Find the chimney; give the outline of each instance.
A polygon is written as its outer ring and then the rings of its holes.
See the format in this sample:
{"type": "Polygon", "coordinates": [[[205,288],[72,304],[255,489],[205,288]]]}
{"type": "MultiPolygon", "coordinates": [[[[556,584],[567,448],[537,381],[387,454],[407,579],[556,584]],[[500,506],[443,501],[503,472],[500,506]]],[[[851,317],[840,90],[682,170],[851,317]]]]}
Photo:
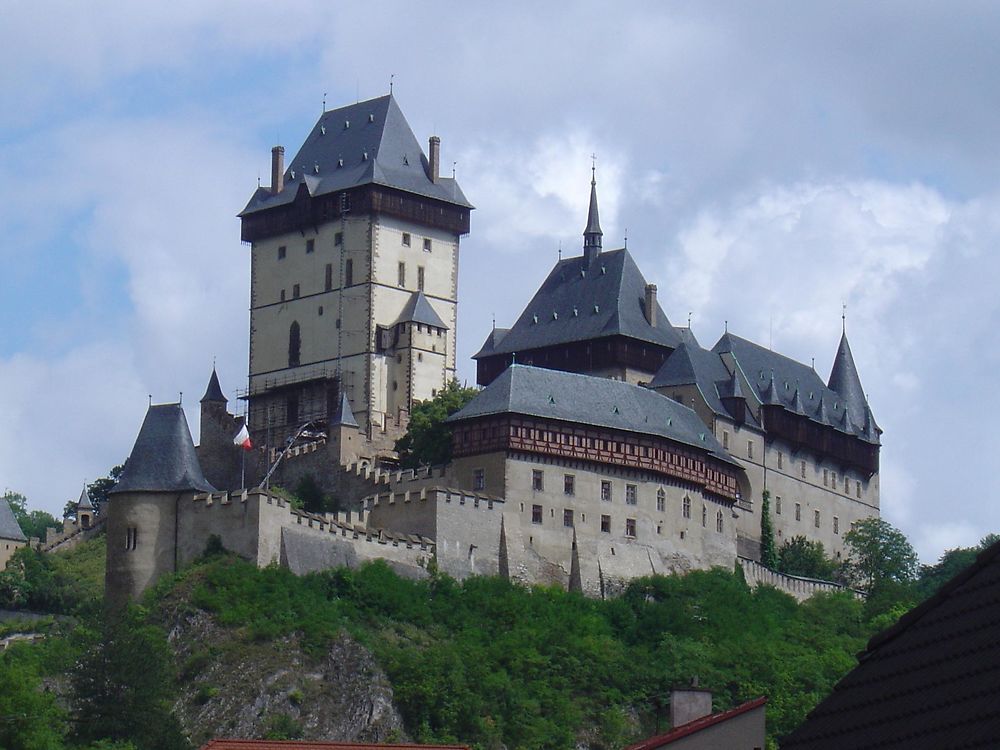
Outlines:
{"type": "Polygon", "coordinates": [[[645,298],[644,303],[646,319],[650,326],[655,328],[657,325],[657,288],[655,284],[647,284],[645,288],[645,298]]]}
{"type": "Polygon", "coordinates": [[[429,177],[434,184],[439,181],[440,157],[440,138],[437,136],[431,136],[429,140],[429,177]]]}
{"type": "Polygon", "coordinates": [[[697,688],[697,680],[693,679],[691,688],[676,688],[671,691],[670,706],[670,717],[671,727],[675,728],[708,715],[712,713],[712,692],[697,688]]]}
{"type": "Polygon", "coordinates": [[[271,175],[271,192],[276,195],[283,190],[284,156],[284,147],[279,145],[272,148],[271,175]]]}

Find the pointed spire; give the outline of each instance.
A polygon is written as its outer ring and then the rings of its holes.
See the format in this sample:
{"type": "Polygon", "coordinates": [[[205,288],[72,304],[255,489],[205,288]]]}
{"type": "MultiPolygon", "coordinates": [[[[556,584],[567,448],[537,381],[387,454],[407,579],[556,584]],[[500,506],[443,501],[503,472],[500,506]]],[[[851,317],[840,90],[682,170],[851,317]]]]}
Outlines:
{"type": "Polygon", "coordinates": [[[573,533],[571,555],[571,568],[569,578],[568,589],[570,592],[583,593],[582,580],[576,532],[574,527],[573,533]]]}
{"type": "Polygon", "coordinates": [[[347,396],[346,392],[342,392],[340,402],[332,420],[332,426],[345,426],[357,428],[359,426],[354,415],[347,396]]]}
{"type": "Polygon", "coordinates": [[[592,166],[592,175],[590,201],[587,225],[583,234],[584,240],[584,256],[589,263],[601,253],[603,232],[600,228],[598,202],[596,188],[596,168],[592,166]]]}
{"type": "Polygon", "coordinates": [[[797,414],[805,414],[805,410],[804,410],[800,395],[800,390],[798,382],[796,382],[795,390],[789,406],[790,410],[797,414]]]}
{"type": "Polygon", "coordinates": [[[201,403],[210,402],[220,402],[227,403],[228,400],[223,393],[220,384],[214,365],[205,394],[201,400],[201,403]]]}
{"type": "Polygon", "coordinates": [[[85,484],[77,503],[77,510],[94,510],[94,507],[87,491],[86,485],[85,484]]]}
{"type": "Polygon", "coordinates": [[[822,393],[820,396],[819,403],[816,414],[816,420],[823,424],[831,424],[830,416],[825,403],[825,397],[822,393]]]}
{"type": "Polygon", "coordinates": [[[501,514],[501,524],[499,540],[498,559],[498,573],[501,578],[505,580],[509,580],[509,563],[504,518],[501,514]]]}
{"type": "Polygon", "coordinates": [[[845,331],[842,335],[829,380],[828,387],[839,395],[855,414],[864,414],[867,403],[850,347],[845,331]]]}
{"type": "Polygon", "coordinates": [[[782,405],[779,398],[774,378],[774,372],[772,368],[770,375],[769,382],[764,391],[762,401],[763,405],[782,405]]]}

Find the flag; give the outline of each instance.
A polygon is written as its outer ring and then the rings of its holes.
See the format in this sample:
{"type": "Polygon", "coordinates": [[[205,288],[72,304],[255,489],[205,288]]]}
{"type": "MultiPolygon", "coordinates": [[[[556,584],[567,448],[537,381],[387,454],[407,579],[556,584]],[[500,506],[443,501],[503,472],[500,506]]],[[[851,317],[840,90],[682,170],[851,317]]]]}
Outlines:
{"type": "Polygon", "coordinates": [[[246,450],[250,451],[253,447],[251,439],[246,424],[244,424],[233,440],[234,444],[240,446],[246,450]]]}

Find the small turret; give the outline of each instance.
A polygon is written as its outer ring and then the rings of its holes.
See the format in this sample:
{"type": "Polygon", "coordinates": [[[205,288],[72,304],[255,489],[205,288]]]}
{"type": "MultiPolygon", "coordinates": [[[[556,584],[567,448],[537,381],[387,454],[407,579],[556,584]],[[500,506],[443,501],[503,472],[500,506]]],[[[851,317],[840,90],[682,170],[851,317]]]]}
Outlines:
{"type": "Polygon", "coordinates": [[[85,485],[78,500],[76,507],[76,520],[81,529],[89,529],[93,522],[94,507],[85,485]]]}
{"type": "Polygon", "coordinates": [[[342,391],[339,403],[330,419],[329,430],[329,439],[332,451],[340,465],[348,465],[358,460],[360,448],[361,433],[346,393],[342,391]]]}
{"type": "Polygon", "coordinates": [[[743,424],[746,420],[746,400],[740,382],[737,369],[734,368],[730,381],[725,386],[720,396],[723,405],[733,418],[736,424],[743,424]]]}
{"type": "Polygon", "coordinates": [[[596,172],[592,166],[591,191],[587,225],[583,234],[584,240],[584,256],[586,265],[590,265],[602,251],[602,243],[603,233],[600,226],[598,204],[596,188],[596,172]]]}

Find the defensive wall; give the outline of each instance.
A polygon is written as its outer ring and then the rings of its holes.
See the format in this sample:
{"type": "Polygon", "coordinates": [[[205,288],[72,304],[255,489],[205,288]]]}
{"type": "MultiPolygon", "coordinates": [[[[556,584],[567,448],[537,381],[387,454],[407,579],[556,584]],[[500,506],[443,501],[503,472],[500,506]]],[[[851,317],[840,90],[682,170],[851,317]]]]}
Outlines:
{"type": "Polygon", "coordinates": [[[762,585],[771,586],[792,596],[799,602],[803,601],[818,593],[829,593],[839,591],[848,591],[858,598],[864,598],[864,593],[832,582],[785,574],[773,570],[754,560],[739,556],[737,560],[742,570],[747,584],[752,588],[762,585]]]}

